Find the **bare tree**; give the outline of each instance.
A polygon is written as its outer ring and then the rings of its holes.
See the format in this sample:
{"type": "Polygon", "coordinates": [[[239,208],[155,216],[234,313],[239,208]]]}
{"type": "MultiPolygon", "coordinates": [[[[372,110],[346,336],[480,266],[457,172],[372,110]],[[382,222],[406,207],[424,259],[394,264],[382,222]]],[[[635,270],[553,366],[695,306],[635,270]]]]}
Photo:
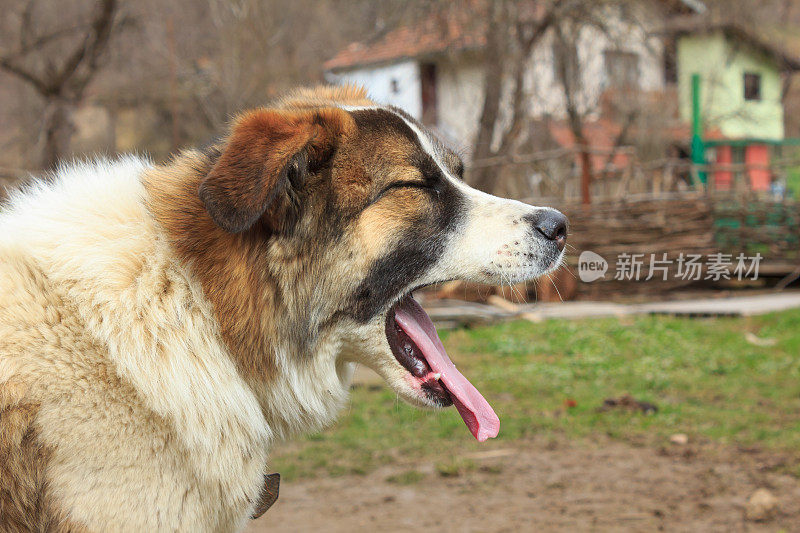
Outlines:
{"type": "Polygon", "coordinates": [[[593,178],[591,155],[589,151],[589,142],[584,133],[584,117],[579,108],[577,97],[580,91],[579,60],[577,49],[572,40],[576,36],[574,25],[567,21],[563,21],[556,25],[554,30],[555,74],[563,93],[568,126],[573,135],[578,148],[581,171],[581,197],[583,205],[587,205],[591,202],[590,195],[590,185],[593,178]],[[568,34],[565,27],[573,26],[568,34]]]}
{"type": "Polygon", "coordinates": [[[116,19],[118,8],[116,0],[98,0],[93,13],[88,23],[56,20],[52,25],[36,19],[36,3],[32,0],[27,0],[19,16],[18,37],[16,44],[4,43],[0,49],[0,69],[24,82],[35,91],[45,102],[42,130],[42,147],[40,164],[43,169],[51,168],[64,156],[69,153],[70,140],[74,130],[72,119],[73,110],[83,100],[87,87],[100,69],[102,55],[107,50],[112,34],[119,25],[116,19]]]}
{"type": "MultiPolygon", "coordinates": [[[[474,161],[507,157],[512,153],[530,119],[530,97],[524,84],[526,71],[531,68],[531,58],[538,47],[552,44],[554,73],[557,88],[561,93],[567,125],[574,138],[581,172],[581,195],[584,203],[589,203],[590,185],[593,178],[592,159],[588,140],[584,131],[584,125],[588,114],[597,110],[587,106],[581,74],[586,68],[581,62],[576,42],[586,30],[613,40],[617,39],[616,29],[609,26],[609,21],[620,20],[637,25],[636,2],[625,2],[621,0],[552,0],[545,2],[522,2],[507,0],[500,0],[491,3],[486,43],[484,100],[473,153],[474,161]],[[505,108],[501,105],[507,97],[509,105],[505,108]]],[[[497,186],[497,167],[489,165],[477,165],[472,176],[473,185],[483,190],[494,191],[497,186]]],[[[627,107],[617,143],[623,142],[637,114],[635,108],[627,107]]]]}
{"type": "MultiPolygon", "coordinates": [[[[484,98],[472,158],[478,160],[506,156],[520,135],[528,110],[525,98],[524,77],[530,61],[532,51],[572,2],[568,0],[554,0],[544,7],[544,13],[539,16],[539,2],[518,2],[510,0],[499,0],[490,3],[488,29],[486,37],[484,98]],[[502,129],[501,102],[504,96],[504,85],[509,74],[513,80],[513,92],[510,119],[506,127],[502,129]],[[499,146],[493,149],[495,134],[501,128],[499,146]]],[[[489,191],[493,189],[494,168],[485,166],[476,168],[472,176],[472,184],[482,190],[489,191]]]]}

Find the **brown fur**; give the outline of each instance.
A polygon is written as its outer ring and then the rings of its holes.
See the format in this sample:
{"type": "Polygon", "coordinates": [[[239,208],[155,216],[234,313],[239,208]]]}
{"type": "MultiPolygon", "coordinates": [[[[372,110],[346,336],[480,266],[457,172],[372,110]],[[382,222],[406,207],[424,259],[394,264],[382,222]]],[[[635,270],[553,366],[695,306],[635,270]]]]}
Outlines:
{"type": "Polygon", "coordinates": [[[0,403],[0,515],[3,521],[0,525],[0,532],[26,532],[81,533],[87,531],[82,526],[72,523],[61,514],[54,503],[48,489],[45,474],[50,454],[49,450],[41,445],[35,423],[38,406],[34,404],[18,403],[11,396],[10,388],[4,394],[5,398],[0,403]]]}
{"type": "Polygon", "coordinates": [[[359,106],[371,106],[375,103],[368,99],[366,90],[360,87],[349,85],[343,86],[320,86],[309,88],[299,88],[287,94],[275,103],[276,107],[291,109],[310,109],[340,105],[359,106]]]}
{"type": "MultiPolygon", "coordinates": [[[[167,231],[181,257],[192,265],[215,311],[225,339],[244,377],[261,381],[273,374],[274,361],[264,355],[270,353],[271,339],[285,338],[299,327],[288,320],[303,303],[279,300],[278,294],[297,294],[297,285],[307,281],[313,287],[317,277],[298,269],[319,241],[306,238],[305,248],[282,241],[267,243],[265,236],[282,232],[291,215],[291,204],[280,198],[291,179],[305,179],[309,176],[287,176],[299,153],[311,172],[330,158],[335,147],[337,153],[330,172],[333,183],[319,184],[315,201],[309,207],[317,210],[305,218],[317,221],[332,214],[323,212],[327,204],[335,203],[338,217],[358,211],[376,187],[372,175],[381,175],[386,182],[400,178],[415,179],[415,168],[386,164],[386,160],[401,161],[412,147],[405,139],[388,136],[378,138],[359,135],[348,112],[328,106],[337,98],[350,105],[367,104],[363,92],[348,87],[298,91],[278,102],[278,107],[252,111],[235,118],[229,137],[209,153],[187,151],[170,164],[147,173],[143,179],[151,200],[150,210],[167,231]],[[362,167],[366,160],[376,169],[371,175],[362,167]]],[[[365,218],[359,229],[360,243],[377,256],[386,244],[386,237],[401,228],[403,219],[412,217],[419,208],[418,191],[397,191],[397,201],[387,207],[403,218],[382,216],[379,210],[365,218]]],[[[316,228],[310,228],[309,237],[318,236],[316,228]]],[[[314,183],[304,185],[313,190],[314,183]]]]}
{"type": "Polygon", "coordinates": [[[239,117],[217,160],[204,175],[211,162],[202,154],[195,152],[186,153],[169,166],[146,175],[146,186],[151,196],[154,215],[167,231],[180,255],[193,266],[207,296],[214,306],[225,340],[236,357],[242,375],[263,379],[271,374],[273,362],[263,355],[269,352],[270,340],[279,334],[269,310],[277,314],[286,306],[276,300],[275,281],[270,272],[270,255],[264,236],[281,230],[286,206],[274,205],[271,212],[265,213],[285,186],[280,180],[287,180],[286,167],[297,154],[304,152],[311,164],[326,157],[338,139],[352,129],[352,119],[342,110],[329,108],[316,111],[257,110],[239,117]],[[238,231],[233,232],[222,229],[223,224],[238,231]],[[209,213],[216,213],[216,224],[209,213]]]}
{"type": "Polygon", "coordinates": [[[229,232],[237,233],[249,229],[266,210],[294,175],[305,172],[306,165],[314,167],[325,161],[335,148],[339,138],[353,129],[353,121],[349,114],[335,107],[311,111],[291,111],[264,109],[250,112],[237,119],[232,133],[227,140],[220,156],[199,187],[199,197],[217,224],[229,232]]]}

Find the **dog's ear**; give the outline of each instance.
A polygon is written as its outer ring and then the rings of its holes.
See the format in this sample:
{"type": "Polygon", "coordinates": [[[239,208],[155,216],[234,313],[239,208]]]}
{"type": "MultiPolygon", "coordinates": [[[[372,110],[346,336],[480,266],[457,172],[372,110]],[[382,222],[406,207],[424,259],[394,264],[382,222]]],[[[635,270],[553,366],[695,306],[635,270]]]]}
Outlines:
{"type": "Polygon", "coordinates": [[[336,108],[326,108],[317,110],[285,110],[263,109],[244,115],[235,121],[232,131],[217,161],[200,185],[199,196],[206,209],[217,225],[229,232],[236,233],[249,229],[267,210],[275,200],[288,186],[300,187],[310,171],[323,165],[333,154],[343,134],[353,127],[352,117],[346,111],[336,108]]]}

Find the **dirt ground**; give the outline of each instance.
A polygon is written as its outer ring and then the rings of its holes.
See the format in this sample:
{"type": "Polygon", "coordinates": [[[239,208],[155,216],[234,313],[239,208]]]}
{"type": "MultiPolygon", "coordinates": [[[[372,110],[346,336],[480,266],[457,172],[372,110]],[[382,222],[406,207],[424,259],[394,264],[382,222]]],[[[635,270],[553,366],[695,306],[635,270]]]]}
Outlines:
{"type": "Polygon", "coordinates": [[[667,445],[657,449],[611,441],[576,445],[532,442],[512,448],[494,449],[467,458],[468,467],[464,472],[443,476],[431,463],[381,469],[368,475],[282,482],[279,502],[260,519],[251,523],[246,532],[287,531],[297,532],[404,531],[410,530],[495,532],[508,531],[695,531],[753,532],[800,531],[800,480],[780,472],[787,458],[754,450],[731,449],[708,445],[667,445]],[[745,505],[750,495],[758,488],[767,488],[778,500],[778,510],[766,521],[756,522],[745,519],[745,505]],[[405,478],[405,484],[389,481],[410,470],[418,472],[405,478]]]}

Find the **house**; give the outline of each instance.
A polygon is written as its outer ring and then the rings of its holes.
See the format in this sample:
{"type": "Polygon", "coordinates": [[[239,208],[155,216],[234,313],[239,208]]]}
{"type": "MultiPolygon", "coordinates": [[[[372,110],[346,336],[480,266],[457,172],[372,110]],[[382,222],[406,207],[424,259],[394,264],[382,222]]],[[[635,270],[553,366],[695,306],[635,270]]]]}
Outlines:
{"type": "MultiPolygon", "coordinates": [[[[376,101],[401,107],[462,150],[467,156],[475,138],[483,102],[483,50],[486,44],[485,29],[479,17],[444,18],[433,16],[419,23],[394,29],[371,43],[352,43],[325,63],[326,78],[333,83],[352,83],[364,86],[376,101]]],[[[610,90],[633,87],[641,91],[662,91],[667,82],[670,66],[665,60],[664,38],[649,31],[662,25],[666,16],[703,12],[706,7],[697,0],[671,1],[650,1],[635,23],[614,12],[609,13],[609,32],[601,32],[591,27],[581,28],[574,43],[575,51],[581,59],[581,68],[575,73],[578,90],[576,101],[582,115],[594,119],[600,119],[603,94],[610,90]]],[[[564,134],[565,98],[556,74],[556,65],[559,59],[551,33],[534,49],[524,81],[530,116],[552,118],[555,129],[562,120],[560,130],[551,133],[556,142],[575,142],[570,134],[564,134]]],[[[596,131],[612,131],[599,126],[596,131]]]]}
{"type": "Polygon", "coordinates": [[[675,19],[670,27],[676,39],[677,50],[679,110],[681,119],[688,123],[693,119],[692,76],[699,76],[699,109],[703,128],[707,131],[715,129],[718,133],[710,144],[715,148],[713,158],[722,168],[713,173],[714,187],[719,190],[731,189],[735,175],[729,168],[731,164],[744,163],[748,166],[749,185],[752,190],[765,191],[769,189],[772,177],[768,167],[770,160],[770,148],[783,145],[784,138],[784,108],[783,104],[784,76],[800,69],[800,60],[791,56],[780,48],[759,38],[746,29],[731,24],[713,25],[694,19],[685,20],[675,19]]]}
{"type": "Polygon", "coordinates": [[[752,138],[779,140],[784,139],[784,123],[782,99],[783,82],[782,75],[800,69],[800,62],[775,46],[759,39],[748,31],[735,25],[674,25],[677,44],[678,90],[680,116],[686,123],[692,120],[691,76],[699,73],[701,81],[701,103],[704,122],[711,127],[717,127],[725,137],[733,139],[752,138]]]}

